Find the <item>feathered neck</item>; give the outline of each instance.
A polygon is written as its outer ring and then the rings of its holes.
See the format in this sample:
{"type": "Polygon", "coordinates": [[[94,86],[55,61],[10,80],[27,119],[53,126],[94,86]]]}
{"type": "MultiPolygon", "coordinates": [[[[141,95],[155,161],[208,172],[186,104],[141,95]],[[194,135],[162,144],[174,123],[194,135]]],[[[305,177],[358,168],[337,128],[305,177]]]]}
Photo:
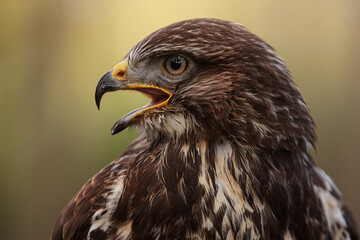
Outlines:
{"type": "MultiPolygon", "coordinates": [[[[150,146],[158,146],[164,157],[160,159],[159,166],[162,172],[167,172],[175,173],[176,176],[187,174],[187,171],[193,172],[196,176],[201,176],[206,173],[200,171],[207,171],[214,174],[211,178],[216,177],[217,171],[223,171],[228,175],[233,177],[239,185],[253,186],[255,191],[266,191],[263,186],[268,186],[273,181],[284,182],[285,186],[287,180],[305,174],[308,169],[314,165],[313,161],[307,147],[300,147],[292,149],[285,148],[283,149],[267,149],[257,146],[246,145],[234,139],[219,138],[217,139],[206,139],[199,137],[193,135],[175,139],[171,139],[161,138],[151,142],[150,146]],[[247,179],[245,182],[240,179],[247,179]]],[[[172,178],[171,173],[168,177],[172,178]]],[[[166,177],[162,180],[166,181],[166,177]]]]}
{"type": "MultiPolygon", "coordinates": [[[[304,239],[317,239],[321,237],[311,230],[313,223],[309,223],[306,219],[316,222],[323,222],[322,208],[314,208],[322,203],[316,196],[316,186],[324,188],[324,181],[318,168],[314,166],[309,153],[300,151],[292,151],[285,149],[271,149],[267,151],[229,139],[207,139],[198,137],[194,135],[183,138],[173,139],[159,138],[150,141],[143,134],[129,149],[134,150],[138,149],[136,159],[129,167],[127,181],[132,182],[132,191],[125,190],[115,214],[116,221],[125,221],[119,216],[126,216],[136,209],[141,212],[141,222],[145,224],[136,226],[140,232],[145,231],[151,232],[150,226],[154,229],[164,226],[177,226],[169,229],[171,238],[184,239],[186,235],[176,235],[186,233],[190,227],[194,233],[201,229],[216,229],[216,232],[226,234],[231,228],[238,229],[239,225],[244,227],[241,233],[256,236],[265,234],[275,239],[280,239],[290,233],[296,236],[304,236],[304,239]],[[296,224],[289,222],[295,217],[296,224]]],[[[245,235],[238,238],[246,238],[245,235]]]]}

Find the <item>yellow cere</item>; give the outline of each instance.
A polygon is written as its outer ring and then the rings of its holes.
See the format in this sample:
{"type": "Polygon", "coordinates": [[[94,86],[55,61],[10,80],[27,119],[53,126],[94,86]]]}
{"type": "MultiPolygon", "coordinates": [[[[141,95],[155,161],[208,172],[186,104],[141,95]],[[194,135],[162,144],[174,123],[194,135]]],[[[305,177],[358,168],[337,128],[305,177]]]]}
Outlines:
{"type": "Polygon", "coordinates": [[[116,65],[111,69],[113,77],[117,80],[122,81],[126,75],[127,71],[127,65],[128,65],[126,60],[124,60],[122,61],[116,65]]]}

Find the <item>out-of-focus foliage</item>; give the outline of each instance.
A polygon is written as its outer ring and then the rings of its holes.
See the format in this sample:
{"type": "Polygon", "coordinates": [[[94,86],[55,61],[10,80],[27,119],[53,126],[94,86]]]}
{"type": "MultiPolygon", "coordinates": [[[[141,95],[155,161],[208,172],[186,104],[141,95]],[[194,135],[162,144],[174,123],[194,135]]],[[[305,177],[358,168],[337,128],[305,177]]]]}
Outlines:
{"type": "Polygon", "coordinates": [[[119,92],[106,95],[102,103],[102,111],[98,113],[94,100],[94,90],[99,78],[114,65],[120,61],[131,47],[154,30],[176,21],[197,17],[212,17],[230,20],[242,23],[277,49],[279,54],[285,59],[293,74],[294,78],[305,98],[317,123],[319,140],[314,158],[320,166],[326,170],[339,186],[360,222],[360,176],[357,172],[360,168],[360,65],[360,2],[356,0],[287,1],[283,0],[265,1],[255,1],[227,0],[223,1],[195,0],[172,1],[158,0],[146,1],[96,0],[50,0],[14,1],[6,0],[1,3],[0,14],[1,29],[0,34],[0,68],[1,76],[0,99],[0,157],[0,230],[2,239],[47,239],[58,213],[88,178],[120,154],[136,135],[136,131],[125,131],[115,136],[110,135],[110,126],[127,112],[146,103],[147,99],[140,94],[129,92],[119,92]]]}

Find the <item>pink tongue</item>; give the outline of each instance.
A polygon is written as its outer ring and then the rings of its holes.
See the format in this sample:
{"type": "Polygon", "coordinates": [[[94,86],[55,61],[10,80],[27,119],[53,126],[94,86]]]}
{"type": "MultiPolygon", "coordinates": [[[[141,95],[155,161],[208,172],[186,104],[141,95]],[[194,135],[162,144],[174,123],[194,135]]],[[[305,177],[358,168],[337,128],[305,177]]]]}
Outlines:
{"type": "Polygon", "coordinates": [[[169,96],[167,94],[160,90],[152,88],[138,88],[140,89],[135,89],[146,94],[150,95],[152,99],[151,103],[149,104],[153,105],[156,105],[166,100],[169,96]]]}
{"type": "Polygon", "coordinates": [[[152,88],[137,88],[139,89],[135,89],[137,90],[147,94],[154,95],[167,95],[164,92],[158,89],[152,88]]]}
{"type": "Polygon", "coordinates": [[[156,105],[160,104],[160,103],[165,101],[166,100],[168,96],[164,95],[152,95],[152,99],[151,103],[152,105],[156,105]]]}

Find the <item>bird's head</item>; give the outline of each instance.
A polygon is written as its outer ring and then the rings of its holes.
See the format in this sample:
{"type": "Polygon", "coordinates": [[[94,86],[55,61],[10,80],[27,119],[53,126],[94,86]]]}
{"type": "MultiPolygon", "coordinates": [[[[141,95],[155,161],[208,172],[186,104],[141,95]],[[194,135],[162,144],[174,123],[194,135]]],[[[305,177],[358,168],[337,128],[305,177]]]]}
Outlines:
{"type": "Polygon", "coordinates": [[[313,121],[308,113],[308,109],[294,83],[284,62],[275,53],[273,48],[239,24],[227,21],[212,19],[194,19],[176,23],[163,28],[151,34],[133,47],[124,60],[104,75],[99,82],[96,89],[96,102],[98,106],[104,93],[111,91],[127,89],[140,91],[151,98],[150,103],[127,114],[117,122],[112,129],[113,135],[131,125],[142,127],[149,135],[160,135],[171,138],[192,134],[205,138],[233,138],[242,143],[273,147],[281,143],[300,145],[312,144],[314,140],[313,121]]]}

